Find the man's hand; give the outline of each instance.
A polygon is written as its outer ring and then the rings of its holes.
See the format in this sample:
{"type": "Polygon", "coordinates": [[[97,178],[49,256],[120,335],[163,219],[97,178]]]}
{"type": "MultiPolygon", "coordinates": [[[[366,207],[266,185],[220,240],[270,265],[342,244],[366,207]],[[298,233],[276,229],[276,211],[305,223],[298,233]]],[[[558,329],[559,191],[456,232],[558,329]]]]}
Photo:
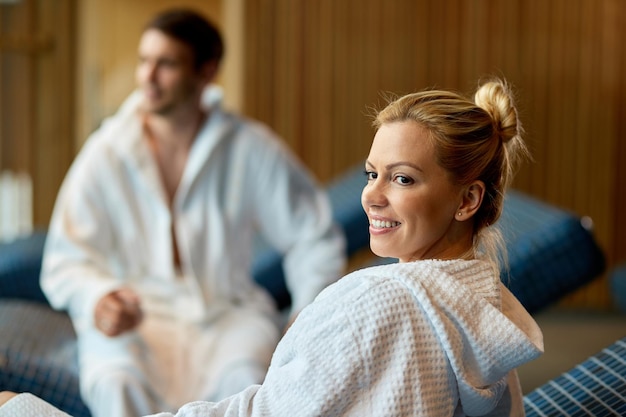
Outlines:
{"type": "Polygon", "coordinates": [[[1,392],[0,393],[0,407],[7,402],[12,398],[18,394],[8,391],[3,391],[1,392]]]}
{"type": "Polygon", "coordinates": [[[143,315],[140,305],[140,300],[138,295],[132,290],[128,288],[125,288],[109,293],[99,300],[95,308],[95,326],[106,335],[110,337],[117,336],[125,332],[133,329],[141,322],[143,315]]]}

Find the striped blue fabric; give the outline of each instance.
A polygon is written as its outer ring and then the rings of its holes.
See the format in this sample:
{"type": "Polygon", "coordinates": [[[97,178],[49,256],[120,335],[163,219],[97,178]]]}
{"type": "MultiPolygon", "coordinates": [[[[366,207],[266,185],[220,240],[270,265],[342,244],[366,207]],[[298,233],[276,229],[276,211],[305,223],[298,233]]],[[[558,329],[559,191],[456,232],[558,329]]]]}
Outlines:
{"type": "Polygon", "coordinates": [[[574,291],[601,274],[605,267],[605,259],[602,251],[595,241],[592,230],[588,229],[577,215],[537,199],[515,190],[508,190],[501,219],[496,223],[502,231],[506,244],[509,260],[509,271],[502,270],[502,280],[530,313],[534,313],[558,301],[565,295],[574,291]]]}
{"type": "Polygon", "coordinates": [[[625,337],[558,377],[537,388],[525,396],[524,401],[527,417],[574,417],[593,416],[597,417],[612,416],[626,416],[626,337],[625,337]]]}
{"type": "Polygon", "coordinates": [[[31,392],[75,417],[90,417],[90,412],[82,401],[79,389],[76,336],[71,322],[66,313],[54,311],[48,306],[38,302],[14,299],[6,299],[0,302],[0,390],[8,390],[16,392],[31,392]]]}

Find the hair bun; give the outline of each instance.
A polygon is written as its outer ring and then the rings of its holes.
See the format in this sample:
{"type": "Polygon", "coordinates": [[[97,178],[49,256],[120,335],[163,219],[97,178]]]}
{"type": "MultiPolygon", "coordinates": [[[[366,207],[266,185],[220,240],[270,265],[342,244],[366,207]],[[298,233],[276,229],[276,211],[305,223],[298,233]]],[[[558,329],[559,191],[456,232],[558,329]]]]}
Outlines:
{"type": "Polygon", "coordinates": [[[503,81],[499,79],[495,79],[482,84],[475,93],[474,102],[490,114],[499,137],[505,143],[520,135],[521,129],[512,93],[508,85],[503,81]]]}

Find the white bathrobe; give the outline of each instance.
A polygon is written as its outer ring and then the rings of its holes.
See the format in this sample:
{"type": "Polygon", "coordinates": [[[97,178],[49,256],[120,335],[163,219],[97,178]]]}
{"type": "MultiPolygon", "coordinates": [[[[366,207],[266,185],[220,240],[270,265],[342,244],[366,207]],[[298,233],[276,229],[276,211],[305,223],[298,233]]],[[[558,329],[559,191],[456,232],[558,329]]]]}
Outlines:
{"type": "MultiPolygon", "coordinates": [[[[521,305],[500,282],[491,264],[483,261],[427,261],[379,266],[354,272],[322,292],[313,303],[304,310],[278,345],[265,381],[218,403],[194,402],[181,407],[175,417],[243,416],[292,417],[373,416],[524,416],[522,396],[515,368],[539,356],[543,350],[542,335],[537,325],[521,305]]],[[[55,416],[55,409],[32,396],[22,395],[13,400],[15,409],[37,409],[41,416],[55,416]]],[[[160,413],[157,417],[172,417],[172,413],[160,413]]]]}
{"type": "Polygon", "coordinates": [[[267,127],[221,110],[218,87],[211,87],[202,99],[210,115],[195,140],[171,209],[168,204],[156,164],[143,137],[141,118],[137,112],[141,97],[136,93],[88,139],[66,177],[56,203],[45,248],[41,285],[53,308],[68,310],[78,334],[82,394],[95,415],[122,415],[112,407],[124,393],[114,392],[118,370],[137,387],[136,411],[176,409],[192,399],[218,397],[253,382],[261,382],[280,334],[273,299],[250,277],[254,235],[258,232],[284,255],[284,269],[295,312],[301,310],[326,286],[341,276],[345,262],[345,240],[332,220],[330,202],[303,166],[267,127]],[[122,286],[130,286],[140,294],[145,317],[138,330],[110,339],[96,330],[93,321],[95,304],[103,295],[122,286]],[[173,260],[172,227],[174,223],[182,267],[177,272],[173,260]]]}

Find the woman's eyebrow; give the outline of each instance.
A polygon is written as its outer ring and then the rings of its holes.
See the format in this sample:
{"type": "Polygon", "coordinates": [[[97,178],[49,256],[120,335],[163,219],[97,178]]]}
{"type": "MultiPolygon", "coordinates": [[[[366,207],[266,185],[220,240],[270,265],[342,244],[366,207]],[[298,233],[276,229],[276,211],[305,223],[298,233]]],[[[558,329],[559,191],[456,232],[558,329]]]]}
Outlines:
{"type": "Polygon", "coordinates": [[[395,168],[399,166],[408,166],[412,168],[421,172],[424,170],[420,168],[420,167],[413,163],[408,161],[399,161],[386,165],[386,169],[390,169],[395,168]]]}
{"type": "MultiPolygon", "coordinates": [[[[414,163],[406,161],[399,161],[387,165],[386,164],[385,169],[389,170],[400,166],[407,166],[412,168],[418,171],[423,172],[423,169],[422,169],[414,163]]],[[[365,163],[366,168],[374,168],[374,165],[368,160],[366,160],[365,163]]]]}

